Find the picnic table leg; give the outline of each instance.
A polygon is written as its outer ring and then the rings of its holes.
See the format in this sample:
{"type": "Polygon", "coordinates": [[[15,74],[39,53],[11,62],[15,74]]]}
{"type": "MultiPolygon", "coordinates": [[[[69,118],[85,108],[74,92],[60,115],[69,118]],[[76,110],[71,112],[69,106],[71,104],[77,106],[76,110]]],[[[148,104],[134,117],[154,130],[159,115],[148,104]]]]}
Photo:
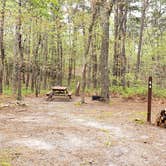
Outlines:
{"type": "Polygon", "coordinates": [[[54,94],[53,93],[53,92],[51,92],[48,97],[47,99],[49,102],[50,98],[51,100],[54,94]]]}
{"type": "Polygon", "coordinates": [[[69,99],[72,99],[70,91],[69,93],[67,89],[66,91],[67,96],[68,94],[69,99]]]}

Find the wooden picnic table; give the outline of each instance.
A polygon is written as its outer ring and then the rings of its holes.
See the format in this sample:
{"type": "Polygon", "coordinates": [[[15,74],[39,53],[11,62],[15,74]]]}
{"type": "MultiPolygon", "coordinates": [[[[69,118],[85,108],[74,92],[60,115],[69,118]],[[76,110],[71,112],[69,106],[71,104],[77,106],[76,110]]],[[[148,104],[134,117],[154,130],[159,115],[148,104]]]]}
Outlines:
{"type": "Polygon", "coordinates": [[[67,87],[59,86],[53,86],[52,89],[54,91],[66,91],[67,89],[67,87]]]}
{"type": "Polygon", "coordinates": [[[70,100],[71,98],[71,92],[70,94],[67,88],[68,87],[60,86],[54,86],[50,89],[52,90],[46,94],[48,97],[48,99],[52,99],[53,96],[65,96],[69,97],[70,100]]]}

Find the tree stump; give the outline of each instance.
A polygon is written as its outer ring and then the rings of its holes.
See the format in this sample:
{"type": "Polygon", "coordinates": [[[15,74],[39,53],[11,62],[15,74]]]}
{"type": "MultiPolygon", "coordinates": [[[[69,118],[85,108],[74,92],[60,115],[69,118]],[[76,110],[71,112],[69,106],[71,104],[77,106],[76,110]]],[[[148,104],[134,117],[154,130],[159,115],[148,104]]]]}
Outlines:
{"type": "Polygon", "coordinates": [[[78,82],[76,88],[75,92],[75,96],[80,96],[80,82],[78,82]]]}

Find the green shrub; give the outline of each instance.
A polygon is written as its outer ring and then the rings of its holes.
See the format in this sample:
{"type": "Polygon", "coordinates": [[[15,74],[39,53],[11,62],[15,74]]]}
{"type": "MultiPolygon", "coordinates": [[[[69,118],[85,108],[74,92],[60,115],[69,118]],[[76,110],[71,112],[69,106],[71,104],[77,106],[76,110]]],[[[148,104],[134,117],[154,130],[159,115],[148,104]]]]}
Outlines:
{"type": "MultiPolygon", "coordinates": [[[[110,88],[111,92],[111,93],[115,93],[127,98],[127,97],[138,96],[147,96],[148,88],[145,86],[137,86],[128,88],[124,88],[121,86],[114,86],[110,88]]],[[[153,86],[153,97],[164,98],[166,98],[166,89],[160,89],[155,86],[153,86]]]]}

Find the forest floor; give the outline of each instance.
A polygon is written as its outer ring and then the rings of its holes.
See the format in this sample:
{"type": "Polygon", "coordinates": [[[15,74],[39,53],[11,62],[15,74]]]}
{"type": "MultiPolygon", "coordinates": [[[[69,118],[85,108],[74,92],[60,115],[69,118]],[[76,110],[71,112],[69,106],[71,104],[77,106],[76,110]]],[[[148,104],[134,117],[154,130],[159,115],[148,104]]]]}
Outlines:
{"type": "MultiPolygon", "coordinates": [[[[14,101],[10,99],[3,101],[3,106],[0,110],[0,165],[25,166],[108,166],[165,166],[166,162],[166,129],[152,125],[145,124],[146,116],[146,111],[147,105],[145,101],[137,100],[126,100],[119,98],[112,98],[110,104],[103,104],[105,103],[91,101],[91,99],[87,97],[87,104],[80,105],[79,98],[74,98],[69,102],[62,99],[55,99],[55,101],[47,102],[44,97],[42,98],[27,97],[25,100],[26,106],[17,106],[14,101]]],[[[153,122],[158,111],[166,106],[166,102],[153,101],[153,122]]]]}

